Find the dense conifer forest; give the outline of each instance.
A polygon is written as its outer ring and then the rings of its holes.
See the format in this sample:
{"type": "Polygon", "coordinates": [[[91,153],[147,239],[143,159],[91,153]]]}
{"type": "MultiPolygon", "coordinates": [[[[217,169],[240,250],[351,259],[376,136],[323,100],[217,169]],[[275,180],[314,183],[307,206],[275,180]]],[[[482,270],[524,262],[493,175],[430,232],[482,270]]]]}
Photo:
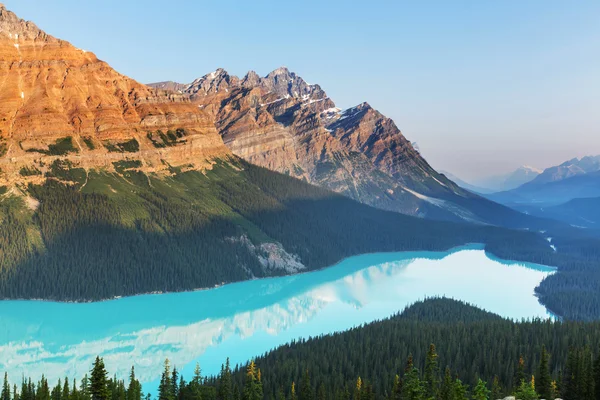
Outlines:
{"type": "Polygon", "coordinates": [[[21,382],[9,382],[5,374],[1,396],[2,400],[138,400],[154,398],[161,400],[460,400],[493,400],[513,395],[522,400],[563,398],[567,400],[594,400],[600,397],[600,322],[510,321],[454,300],[444,299],[430,299],[411,306],[396,316],[345,332],[295,342],[281,347],[243,366],[233,367],[226,361],[217,377],[204,377],[199,365],[192,376],[184,377],[166,360],[156,396],[145,395],[132,367],[129,377],[110,377],[101,357],[96,359],[89,374],[79,380],[68,378],[51,384],[43,377],[34,378],[23,377],[21,382]]]}
{"type": "Polygon", "coordinates": [[[425,220],[372,208],[328,191],[235,159],[219,163],[211,170],[203,173],[172,168],[172,176],[159,178],[139,171],[140,161],[117,162],[113,173],[75,168],[67,162],[56,161],[51,166],[46,184],[21,188],[30,199],[27,207],[22,197],[3,187],[0,192],[0,298],[40,298],[56,300],[94,300],[149,292],[188,290],[251,278],[285,274],[286,270],[265,267],[258,258],[268,256],[259,249],[260,243],[279,242],[287,252],[297,256],[309,271],[331,265],[346,257],[367,252],[415,250],[444,250],[471,242],[485,243],[488,251],[502,258],[559,266],[560,272],[547,279],[538,289],[541,300],[560,316],[573,319],[591,319],[600,317],[600,271],[595,260],[600,259],[600,240],[590,237],[566,239],[553,232],[559,252],[552,251],[543,235],[536,232],[511,230],[487,226],[425,220]]]}

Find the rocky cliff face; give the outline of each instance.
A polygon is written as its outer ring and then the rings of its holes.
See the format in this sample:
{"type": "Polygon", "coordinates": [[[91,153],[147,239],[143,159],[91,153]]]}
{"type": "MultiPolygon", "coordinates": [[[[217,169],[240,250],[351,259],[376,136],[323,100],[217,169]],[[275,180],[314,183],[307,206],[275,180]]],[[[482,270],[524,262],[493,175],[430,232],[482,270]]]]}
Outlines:
{"type": "Polygon", "coordinates": [[[53,37],[40,30],[36,25],[18,18],[15,14],[0,5],[0,74],[3,78],[0,101],[0,184],[35,179],[35,174],[21,174],[22,168],[44,170],[58,157],[86,167],[111,167],[113,161],[131,157],[133,152],[143,163],[143,168],[154,171],[166,170],[167,166],[187,165],[200,168],[207,165],[210,159],[229,154],[213,125],[212,118],[192,103],[187,96],[148,87],[118,73],[92,53],[76,48],[67,42],[53,37]],[[159,131],[163,133],[167,141],[162,141],[159,131]],[[166,132],[172,132],[176,136],[169,138],[166,132]]]}
{"type": "MultiPolygon", "coordinates": [[[[459,218],[447,203],[448,198],[469,195],[444,176],[436,172],[420,155],[392,121],[365,103],[344,111],[340,110],[319,85],[311,85],[283,66],[262,78],[252,71],[242,78],[229,75],[224,69],[219,69],[196,80],[188,85],[175,84],[178,89],[211,116],[225,143],[233,153],[252,163],[293,176],[347,195],[362,202],[382,208],[412,215],[478,220],[476,216],[463,210],[459,218]]],[[[164,82],[150,86],[166,88],[164,82]]]]}

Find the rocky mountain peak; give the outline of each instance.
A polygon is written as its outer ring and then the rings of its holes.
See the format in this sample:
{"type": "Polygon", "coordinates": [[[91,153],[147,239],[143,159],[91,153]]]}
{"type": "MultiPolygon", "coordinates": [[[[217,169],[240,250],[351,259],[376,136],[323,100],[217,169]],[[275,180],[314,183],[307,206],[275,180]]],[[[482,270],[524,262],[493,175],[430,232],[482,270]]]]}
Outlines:
{"type": "Polygon", "coordinates": [[[204,96],[217,94],[219,91],[228,93],[231,88],[239,86],[240,81],[238,77],[230,75],[227,71],[222,68],[218,68],[218,69],[197,79],[188,86],[186,90],[189,94],[197,96],[204,96]]]}
{"type": "Polygon", "coordinates": [[[14,13],[9,10],[2,4],[0,4],[0,34],[14,40],[18,40],[19,38],[26,39],[35,39],[40,37],[44,38],[49,37],[32,22],[21,19],[14,13]]]}
{"type": "Polygon", "coordinates": [[[251,70],[246,74],[241,83],[242,86],[248,88],[252,88],[257,87],[260,83],[260,77],[255,71],[251,70]]]}

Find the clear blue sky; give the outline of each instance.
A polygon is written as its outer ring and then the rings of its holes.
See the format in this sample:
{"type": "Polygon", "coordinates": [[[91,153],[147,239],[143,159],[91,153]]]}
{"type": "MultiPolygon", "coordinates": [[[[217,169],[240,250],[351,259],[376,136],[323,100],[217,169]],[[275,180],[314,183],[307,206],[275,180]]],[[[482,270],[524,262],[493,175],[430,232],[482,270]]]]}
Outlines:
{"type": "Polygon", "coordinates": [[[4,0],[5,5],[23,18],[32,20],[47,32],[93,52],[121,72],[145,83],[170,79],[186,83],[219,67],[239,76],[252,69],[263,75],[284,64],[310,82],[320,84],[342,109],[365,101],[395,120],[409,140],[417,142],[426,158],[437,168],[450,171],[467,179],[507,171],[525,163],[542,168],[579,155],[600,154],[600,0],[396,1],[246,1],[158,1],[4,0]]]}

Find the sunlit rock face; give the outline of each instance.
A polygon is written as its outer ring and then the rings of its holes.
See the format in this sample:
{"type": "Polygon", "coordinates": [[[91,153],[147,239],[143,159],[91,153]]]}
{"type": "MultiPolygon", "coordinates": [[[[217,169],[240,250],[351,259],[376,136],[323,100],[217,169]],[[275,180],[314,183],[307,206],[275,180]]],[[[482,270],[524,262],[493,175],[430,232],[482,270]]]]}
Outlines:
{"type": "Polygon", "coordinates": [[[134,156],[143,160],[144,170],[165,170],[165,164],[207,167],[211,159],[229,154],[214,126],[212,119],[184,96],[178,94],[150,88],[120,74],[92,53],[75,47],[42,31],[34,24],[18,18],[15,14],[0,5],[0,76],[2,83],[0,94],[0,170],[0,184],[17,183],[28,180],[17,172],[23,167],[34,167],[44,170],[57,156],[49,151],[49,146],[64,138],[72,137],[72,148],[60,156],[84,167],[111,167],[113,161],[134,156]],[[172,146],[157,148],[148,137],[149,132],[176,130],[185,130],[185,138],[172,146]],[[110,152],[105,145],[122,143],[134,139],[139,143],[139,149],[132,153],[110,152]]]}
{"type": "Polygon", "coordinates": [[[225,143],[233,153],[252,163],[322,186],[373,206],[412,215],[437,218],[477,221],[478,217],[456,206],[448,207],[441,199],[470,195],[433,169],[405,137],[392,120],[383,115],[366,103],[344,110],[339,109],[319,85],[307,83],[304,79],[282,66],[262,78],[251,70],[243,79],[231,75],[219,68],[187,85],[170,82],[155,83],[150,86],[170,90],[175,93],[189,96],[190,100],[211,116],[225,143]]]}
{"type": "Polygon", "coordinates": [[[51,382],[63,377],[82,378],[97,355],[104,357],[109,370],[124,378],[133,363],[140,380],[147,384],[147,390],[156,390],[152,383],[160,377],[162,363],[167,356],[184,374],[191,375],[196,361],[200,362],[206,374],[216,373],[226,357],[231,357],[233,364],[240,363],[293,339],[329,333],[390,316],[413,302],[427,297],[444,295],[469,302],[510,318],[543,317],[549,315],[534,295],[534,288],[553,270],[541,266],[504,263],[489,258],[475,246],[462,251],[438,253],[417,252],[405,253],[371,254],[350,258],[333,267],[320,271],[285,277],[248,281],[197,292],[139,296],[97,303],[71,304],[29,301],[6,301],[0,303],[0,369],[9,371],[11,380],[18,383],[23,373],[37,377],[44,373],[51,382]]]}

